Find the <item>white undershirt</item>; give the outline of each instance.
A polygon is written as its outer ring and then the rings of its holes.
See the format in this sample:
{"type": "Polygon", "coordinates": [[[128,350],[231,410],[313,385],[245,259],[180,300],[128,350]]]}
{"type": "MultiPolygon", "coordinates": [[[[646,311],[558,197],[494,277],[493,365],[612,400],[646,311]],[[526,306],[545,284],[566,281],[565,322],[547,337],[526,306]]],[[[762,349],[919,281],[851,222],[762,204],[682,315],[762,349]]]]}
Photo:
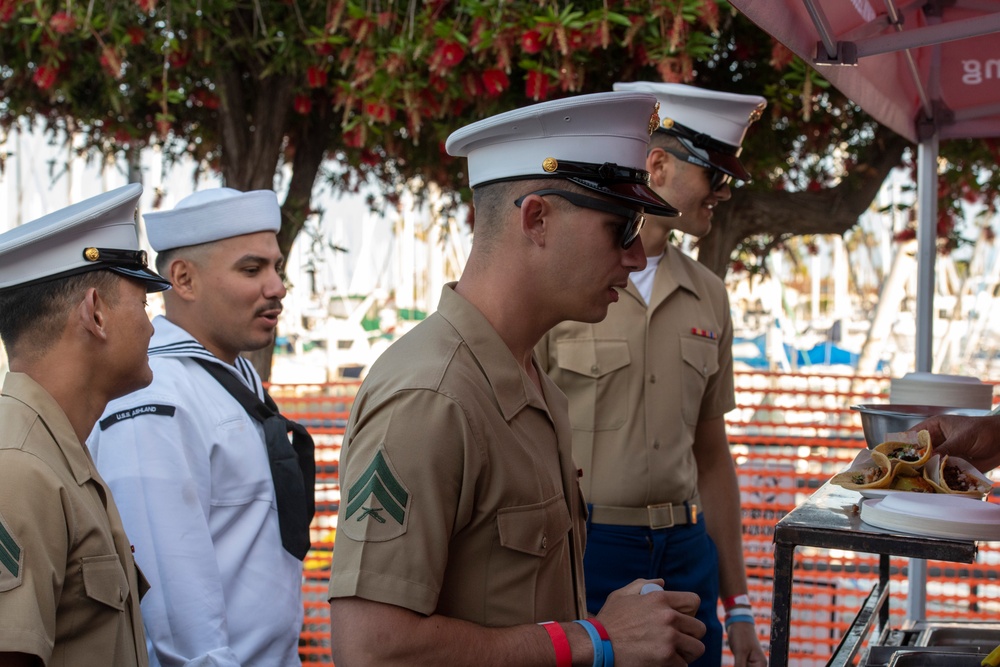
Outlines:
{"type": "Polygon", "coordinates": [[[655,274],[658,267],[666,252],[654,257],[647,257],[647,264],[645,269],[630,274],[630,279],[636,287],[646,303],[650,303],[655,274]]]}

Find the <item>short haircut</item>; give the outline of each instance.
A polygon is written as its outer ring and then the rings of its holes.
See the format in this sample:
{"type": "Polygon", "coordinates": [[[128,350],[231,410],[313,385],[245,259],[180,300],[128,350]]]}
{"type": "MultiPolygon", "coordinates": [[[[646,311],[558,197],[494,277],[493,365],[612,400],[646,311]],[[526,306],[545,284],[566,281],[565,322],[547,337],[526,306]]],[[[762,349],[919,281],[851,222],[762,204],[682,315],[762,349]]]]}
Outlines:
{"type": "Polygon", "coordinates": [[[649,150],[656,148],[682,150],[687,151],[686,147],[682,144],[678,138],[663,131],[655,131],[652,135],[650,141],[649,150]]]}
{"type": "Polygon", "coordinates": [[[23,356],[32,352],[42,352],[48,349],[62,334],[69,310],[81,300],[85,291],[90,288],[96,288],[104,300],[110,304],[116,303],[119,296],[120,281],[126,279],[112,271],[101,269],[0,291],[0,337],[7,349],[10,356],[23,356]]]}
{"type": "MultiPolygon", "coordinates": [[[[475,225],[474,243],[484,244],[486,250],[498,236],[505,218],[504,212],[514,207],[513,202],[518,198],[536,190],[547,189],[561,189],[583,194],[595,194],[591,191],[564,179],[556,179],[534,178],[536,179],[497,182],[479,186],[474,189],[475,225]]],[[[567,201],[557,197],[548,200],[552,206],[560,209],[570,205],[567,201]]]]}
{"type": "Polygon", "coordinates": [[[195,263],[201,263],[204,259],[205,251],[216,242],[210,242],[206,243],[179,247],[166,250],[157,254],[155,261],[155,266],[158,273],[168,279],[170,279],[169,270],[170,264],[177,259],[186,259],[195,263]]]}

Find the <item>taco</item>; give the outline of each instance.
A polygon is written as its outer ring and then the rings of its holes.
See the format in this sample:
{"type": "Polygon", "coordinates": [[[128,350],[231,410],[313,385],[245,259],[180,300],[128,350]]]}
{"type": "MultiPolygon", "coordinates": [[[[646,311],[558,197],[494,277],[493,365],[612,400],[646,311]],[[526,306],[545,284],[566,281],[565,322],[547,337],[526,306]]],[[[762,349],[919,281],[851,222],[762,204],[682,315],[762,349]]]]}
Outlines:
{"type": "Polygon", "coordinates": [[[972,497],[981,498],[992,490],[992,481],[969,462],[958,457],[933,455],[924,467],[924,477],[942,493],[956,494],[972,497]]]}
{"type": "Polygon", "coordinates": [[[836,475],[831,479],[831,483],[853,490],[887,488],[892,480],[892,464],[884,454],[873,450],[865,450],[847,470],[836,475]]]}
{"type": "Polygon", "coordinates": [[[923,493],[938,493],[937,488],[923,477],[919,476],[912,476],[897,474],[892,476],[892,481],[889,488],[893,490],[923,493]]]}
{"type": "Polygon", "coordinates": [[[913,468],[918,469],[925,464],[932,455],[932,448],[929,431],[923,430],[916,433],[908,432],[892,434],[900,440],[888,440],[878,445],[873,449],[883,454],[893,462],[905,463],[913,468]]]}

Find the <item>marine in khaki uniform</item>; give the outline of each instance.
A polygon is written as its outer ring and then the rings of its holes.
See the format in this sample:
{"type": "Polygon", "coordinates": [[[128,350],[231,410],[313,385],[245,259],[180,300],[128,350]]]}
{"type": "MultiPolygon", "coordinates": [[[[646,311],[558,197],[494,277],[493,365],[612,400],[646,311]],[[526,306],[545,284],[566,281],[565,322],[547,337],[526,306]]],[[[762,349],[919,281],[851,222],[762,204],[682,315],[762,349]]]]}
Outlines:
{"type": "Polygon", "coordinates": [[[84,201],[0,235],[0,333],[9,357],[10,372],[4,379],[0,404],[0,616],[0,664],[88,667],[127,667],[149,663],[138,603],[146,585],[136,567],[114,500],[82,443],[109,400],[149,384],[151,377],[145,350],[153,330],[145,311],[145,293],[166,289],[170,284],[146,267],[145,253],[139,250],[134,217],[141,186],[130,185],[84,201]]]}
{"type": "Polygon", "coordinates": [[[710,230],[714,206],[730,198],[729,180],[750,178],[738,158],[743,136],[765,106],[761,97],[711,91],[684,85],[639,82],[615,85],[615,90],[654,93],[661,105],[661,123],[653,136],[645,164],[653,188],[681,211],[680,218],[650,217],[641,235],[647,257],[647,268],[634,274],[603,322],[595,323],[565,322],[553,328],[538,347],[539,361],[569,398],[575,458],[583,470],[581,482],[590,510],[585,568],[589,610],[599,609],[610,592],[636,577],[662,577],[668,589],[694,591],[702,597],[698,617],[706,624],[705,653],[694,665],[705,667],[721,665],[723,630],[716,611],[720,597],[727,609],[726,628],[736,667],[763,667],[766,661],[754,629],[743,560],[739,488],[725,429],[724,414],[734,408],[731,314],[724,282],[667,241],[672,228],[701,238],[710,230]]]}
{"type": "Polygon", "coordinates": [[[675,210],[650,191],[643,163],[654,119],[655,99],[647,94],[605,93],[547,102],[479,121],[452,134],[446,146],[450,154],[467,157],[477,213],[474,244],[461,280],[444,288],[438,311],[388,349],[373,366],[355,401],[344,441],[340,466],[342,497],[330,584],[332,648],[337,667],[365,665],[630,665],[647,664],[682,665],[701,654],[702,624],[692,617],[698,598],[689,593],[641,592],[646,580],[633,581],[611,596],[596,618],[586,619],[582,571],[584,510],[571,449],[565,398],[538,368],[532,350],[545,331],[562,320],[599,321],[645,258],[637,238],[646,211],[670,216],[675,210]]]}

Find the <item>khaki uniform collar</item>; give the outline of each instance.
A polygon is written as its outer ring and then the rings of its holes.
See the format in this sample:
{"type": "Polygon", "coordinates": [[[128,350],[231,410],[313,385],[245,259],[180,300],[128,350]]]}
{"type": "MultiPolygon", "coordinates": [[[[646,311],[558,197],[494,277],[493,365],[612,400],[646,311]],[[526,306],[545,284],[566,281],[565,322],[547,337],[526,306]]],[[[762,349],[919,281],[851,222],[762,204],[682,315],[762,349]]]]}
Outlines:
{"type": "MultiPolygon", "coordinates": [[[[648,310],[652,311],[678,289],[682,288],[690,292],[700,300],[703,296],[697,291],[696,284],[691,275],[689,263],[685,261],[682,251],[671,243],[668,243],[655,275],[651,295],[651,301],[648,305],[648,310]]],[[[640,303],[645,302],[630,279],[625,292],[640,303]]]]}
{"type": "Polygon", "coordinates": [[[530,381],[505,343],[479,310],[471,303],[454,291],[455,282],[445,284],[437,312],[455,328],[476,360],[491,386],[502,414],[508,421],[528,405],[547,411],[544,401],[530,381]]]}
{"type": "Polygon", "coordinates": [[[6,397],[19,401],[38,414],[39,418],[52,437],[55,445],[62,453],[77,483],[82,485],[93,478],[91,459],[85,445],[79,441],[65,413],[52,396],[28,375],[11,371],[4,379],[2,394],[6,397]]]}

